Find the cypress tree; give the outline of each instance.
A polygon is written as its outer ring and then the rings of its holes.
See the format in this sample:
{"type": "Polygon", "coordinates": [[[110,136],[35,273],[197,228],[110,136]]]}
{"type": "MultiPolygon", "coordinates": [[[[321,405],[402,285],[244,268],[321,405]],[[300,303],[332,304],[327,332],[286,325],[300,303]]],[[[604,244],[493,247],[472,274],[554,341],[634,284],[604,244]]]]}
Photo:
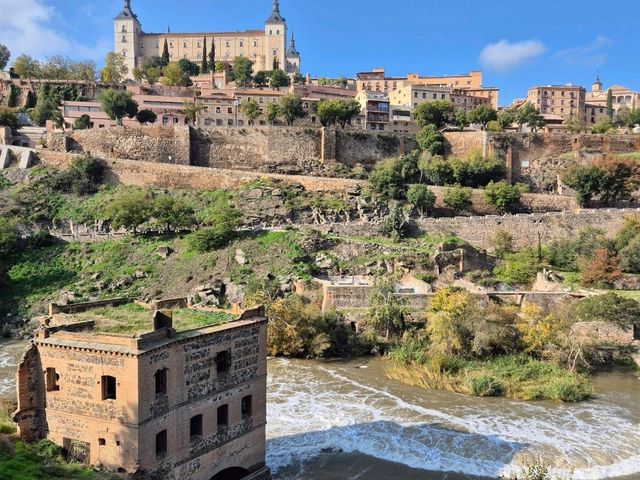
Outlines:
{"type": "Polygon", "coordinates": [[[164,43],[162,57],[165,66],[169,64],[170,58],[169,52],[167,39],[165,37],[164,43]]]}
{"type": "Polygon", "coordinates": [[[201,73],[204,74],[209,73],[209,66],[207,56],[207,46],[206,35],[204,38],[203,52],[201,68],[201,73]]]}
{"type": "Polygon", "coordinates": [[[209,54],[209,64],[211,71],[215,72],[216,67],[215,54],[215,40],[213,37],[211,43],[211,48],[209,54]]]}
{"type": "Polygon", "coordinates": [[[610,119],[613,119],[614,115],[613,102],[613,94],[611,89],[609,89],[607,93],[607,114],[610,119]]]}

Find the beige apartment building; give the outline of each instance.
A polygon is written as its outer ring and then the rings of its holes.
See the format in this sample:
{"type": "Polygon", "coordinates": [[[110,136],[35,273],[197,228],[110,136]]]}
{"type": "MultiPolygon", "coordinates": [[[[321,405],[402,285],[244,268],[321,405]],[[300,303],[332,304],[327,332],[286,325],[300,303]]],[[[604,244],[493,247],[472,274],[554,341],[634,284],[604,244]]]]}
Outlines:
{"type": "Polygon", "coordinates": [[[293,36],[289,37],[285,18],[280,13],[279,0],[273,0],[273,11],[266,21],[263,28],[239,32],[213,32],[191,33],[149,33],[143,31],[140,20],[131,7],[131,0],[124,0],[124,7],[114,20],[114,52],[122,54],[129,71],[128,76],[133,79],[133,69],[142,66],[149,57],[162,55],[165,42],[167,43],[170,61],[178,61],[184,58],[198,63],[201,62],[206,41],[207,52],[211,52],[211,44],[215,45],[215,60],[232,62],[236,57],[243,56],[254,62],[254,71],[271,70],[275,62],[290,75],[299,72],[301,60],[293,36]]]}
{"type": "MultiPolygon", "coordinates": [[[[452,88],[452,93],[456,91],[466,92],[465,98],[478,98],[476,105],[487,104],[496,110],[498,106],[499,89],[492,87],[486,87],[482,85],[482,72],[475,71],[467,74],[446,76],[420,76],[412,73],[406,76],[392,77],[386,76],[384,68],[376,68],[369,72],[359,72],[356,77],[356,87],[358,91],[375,91],[389,94],[394,90],[401,88],[405,81],[415,85],[448,87],[452,88]]],[[[460,107],[465,109],[465,103],[461,102],[460,107]]],[[[472,100],[469,105],[473,104],[472,100]]]]}
{"type": "Polygon", "coordinates": [[[144,473],[154,478],[202,480],[265,480],[270,477],[265,461],[266,392],[266,320],[259,309],[244,312],[228,323],[185,330],[173,322],[173,310],[149,311],[149,330],[131,335],[108,333],[116,320],[87,309],[79,318],[80,306],[74,304],[75,314],[53,312],[45,320],[25,354],[17,372],[18,406],[14,417],[23,440],[30,441],[46,438],[63,448],[77,460],[123,474],[144,473]]]}
{"type": "Polygon", "coordinates": [[[550,120],[554,120],[558,119],[562,120],[578,116],[584,116],[585,108],[586,92],[584,87],[570,84],[565,85],[554,85],[533,87],[528,92],[527,101],[536,107],[541,114],[550,120]]]}
{"type": "Polygon", "coordinates": [[[363,121],[363,125],[366,130],[381,130],[379,131],[389,130],[390,114],[390,103],[388,98],[384,93],[373,91],[361,91],[357,93],[356,98],[361,106],[361,111],[364,117],[363,121]]]}

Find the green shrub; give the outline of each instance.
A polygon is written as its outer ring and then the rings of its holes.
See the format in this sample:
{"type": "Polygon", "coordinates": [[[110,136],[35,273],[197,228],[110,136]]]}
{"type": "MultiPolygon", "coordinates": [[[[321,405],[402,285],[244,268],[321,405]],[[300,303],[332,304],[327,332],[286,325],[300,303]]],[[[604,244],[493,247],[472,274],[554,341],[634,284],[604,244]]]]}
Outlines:
{"type": "Polygon", "coordinates": [[[443,202],[457,214],[469,209],[473,205],[472,198],[472,189],[467,187],[463,187],[458,185],[446,189],[443,202]]]}
{"type": "Polygon", "coordinates": [[[222,225],[212,227],[199,230],[188,235],[186,239],[187,244],[190,249],[201,253],[213,251],[222,248],[227,245],[230,240],[234,237],[234,230],[222,225]]]}
{"type": "Polygon", "coordinates": [[[522,184],[513,185],[508,182],[503,180],[504,181],[494,182],[492,181],[487,185],[484,193],[486,202],[490,205],[494,206],[499,212],[514,212],[518,207],[522,193],[526,192],[528,190],[526,186],[522,184]]]}
{"type": "Polygon", "coordinates": [[[487,375],[480,375],[478,376],[470,376],[467,381],[468,388],[473,396],[480,397],[491,397],[502,396],[504,393],[504,389],[498,380],[491,376],[487,375]]]}
{"type": "Polygon", "coordinates": [[[407,198],[408,202],[418,209],[421,215],[427,215],[433,208],[436,202],[436,197],[434,193],[430,191],[427,186],[420,184],[414,184],[409,186],[407,193],[407,198]]]}

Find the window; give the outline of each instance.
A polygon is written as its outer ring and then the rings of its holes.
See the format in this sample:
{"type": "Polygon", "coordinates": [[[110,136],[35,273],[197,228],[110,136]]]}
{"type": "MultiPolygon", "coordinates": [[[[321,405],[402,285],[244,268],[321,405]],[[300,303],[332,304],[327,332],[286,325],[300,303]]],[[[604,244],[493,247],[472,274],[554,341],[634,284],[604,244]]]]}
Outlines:
{"type": "Polygon", "coordinates": [[[204,121],[205,126],[210,126],[211,124],[211,120],[207,118],[204,121]]]}
{"type": "Polygon", "coordinates": [[[223,405],[217,408],[217,426],[219,430],[224,429],[228,427],[228,405],[223,405]]]}
{"type": "Polygon", "coordinates": [[[233,126],[234,124],[234,123],[233,119],[228,119],[228,126],[233,126]]]}
{"type": "Polygon", "coordinates": [[[216,119],[216,125],[218,126],[222,126],[223,124],[223,120],[221,119],[216,119]]]}
{"type": "Polygon", "coordinates": [[[122,38],[122,43],[126,43],[127,39],[126,40],[126,36],[123,35],[122,38]]]}
{"type": "Polygon", "coordinates": [[[169,122],[169,121],[168,117],[164,116],[162,119],[163,124],[168,124],[169,122]]]}
{"type": "Polygon", "coordinates": [[[227,110],[228,114],[232,114],[233,113],[233,109],[232,107],[228,107],[227,110]]]}
{"type": "Polygon", "coordinates": [[[240,41],[239,43],[239,47],[243,47],[243,41],[240,41]]]}
{"type": "Polygon", "coordinates": [[[126,26],[124,25],[122,25],[121,30],[123,33],[126,33],[127,29],[126,31],[126,26]]]}
{"type": "Polygon", "coordinates": [[[190,419],[190,439],[192,440],[197,437],[201,437],[203,433],[203,416],[200,414],[195,416],[190,419]]]}
{"type": "Polygon", "coordinates": [[[437,99],[437,94],[435,93],[434,92],[433,97],[434,100],[437,99]]]}
{"type": "Polygon", "coordinates": [[[640,341],[640,324],[634,324],[633,326],[633,330],[634,340],[639,341],[640,341]]]}
{"type": "Polygon", "coordinates": [[[111,376],[101,376],[102,396],[102,400],[116,400],[116,378],[111,376]]]}
{"type": "Polygon", "coordinates": [[[230,42],[228,41],[225,42],[226,47],[230,47],[230,42]]]}
{"type": "Polygon", "coordinates": [[[176,117],[173,118],[173,123],[176,124],[180,123],[179,122],[179,119],[176,117]]]}
{"type": "Polygon", "coordinates": [[[156,445],[155,443],[156,458],[160,458],[164,457],[167,453],[167,430],[163,430],[156,435],[156,445]]]}
{"type": "Polygon", "coordinates": [[[103,438],[99,438],[98,441],[99,446],[105,446],[106,444],[106,440],[103,438]]]}
{"type": "Polygon", "coordinates": [[[159,370],[155,373],[155,391],[156,395],[163,394],[167,394],[167,368],[159,370]]]}
{"type": "Polygon", "coordinates": [[[248,418],[252,416],[252,396],[250,395],[242,398],[241,403],[241,411],[242,417],[243,419],[248,418]]]}
{"type": "Polygon", "coordinates": [[[253,45],[253,47],[257,47],[257,42],[258,41],[254,40],[253,45]]]}
{"type": "Polygon", "coordinates": [[[46,368],[46,391],[59,391],[60,389],[58,384],[59,376],[56,372],[55,368],[46,368]]]}

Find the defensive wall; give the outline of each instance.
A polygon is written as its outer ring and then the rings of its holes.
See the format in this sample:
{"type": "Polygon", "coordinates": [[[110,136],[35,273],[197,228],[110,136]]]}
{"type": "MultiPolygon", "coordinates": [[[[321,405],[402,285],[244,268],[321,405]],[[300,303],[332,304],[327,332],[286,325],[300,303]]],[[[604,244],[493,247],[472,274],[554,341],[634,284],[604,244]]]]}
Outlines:
{"type": "MultiPolygon", "coordinates": [[[[490,249],[493,245],[493,238],[499,229],[512,234],[515,248],[532,247],[538,246],[538,241],[545,243],[558,238],[574,238],[581,229],[588,227],[595,227],[601,229],[609,236],[613,236],[623,225],[626,219],[632,216],[640,216],[640,209],[596,209],[574,211],[494,216],[459,217],[451,218],[425,218],[416,220],[417,233],[422,233],[454,235],[480,249],[490,249]]],[[[316,228],[321,231],[353,236],[370,234],[377,231],[371,223],[360,223],[320,225],[316,228]]]]}

